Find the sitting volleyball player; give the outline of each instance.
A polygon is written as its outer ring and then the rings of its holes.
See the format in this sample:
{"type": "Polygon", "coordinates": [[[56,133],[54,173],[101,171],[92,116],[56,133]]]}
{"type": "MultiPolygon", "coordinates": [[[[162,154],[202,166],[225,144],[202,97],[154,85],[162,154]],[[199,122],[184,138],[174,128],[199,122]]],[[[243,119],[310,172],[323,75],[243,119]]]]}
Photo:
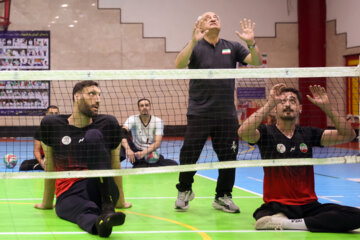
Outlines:
{"type": "MultiPolygon", "coordinates": [[[[262,159],[301,158],[313,158],[313,147],[327,146],[351,141],[355,137],[355,133],[348,122],[336,112],[332,110],[327,94],[324,88],[318,85],[310,86],[310,90],[313,96],[307,96],[310,102],[317,106],[331,119],[336,129],[332,130],[312,127],[305,127],[297,126],[296,123],[302,110],[302,97],[296,89],[286,88],[285,84],[277,84],[271,89],[269,99],[263,107],[253,114],[243,123],[238,132],[240,137],[249,143],[258,145],[262,159]],[[275,125],[261,125],[261,123],[275,107],[277,121],[275,125]]],[[[360,209],[336,204],[320,204],[314,189],[314,175],[313,166],[280,166],[278,167],[264,167],[263,198],[265,203],[252,214],[256,220],[255,226],[256,230],[272,230],[308,230],[314,232],[347,232],[360,227],[360,209]]]]}
{"type": "MultiPolygon", "coordinates": [[[[42,119],[40,127],[41,139],[46,158],[45,171],[95,170],[100,169],[120,169],[119,151],[121,139],[120,128],[115,116],[98,114],[101,90],[95,81],[83,81],[76,84],[73,89],[73,97],[74,103],[72,115],[59,115],[47,116],[42,119]]],[[[107,237],[111,234],[113,226],[122,225],[125,220],[125,214],[115,211],[115,207],[127,208],[132,205],[125,202],[122,187],[122,177],[101,177],[99,178],[84,178],[46,179],[42,203],[36,204],[35,207],[41,209],[53,209],[54,192],[56,196],[56,213],[59,217],[74,223],[87,232],[103,237],[107,237]]]]}
{"type": "Polygon", "coordinates": [[[134,168],[145,167],[152,167],[172,165],[177,165],[176,161],[168,159],[164,159],[162,155],[157,152],[157,150],[161,145],[164,127],[163,121],[159,118],[150,114],[151,107],[151,103],[149,99],[143,98],[138,100],[138,109],[140,114],[131,116],[127,119],[123,125],[124,128],[131,132],[133,138],[133,142],[129,136],[122,139],[121,158],[125,160],[125,153],[129,160],[133,165],[134,168]]]}
{"type": "MultiPolygon", "coordinates": [[[[40,129],[38,129],[35,134],[33,144],[34,142],[34,147],[33,151],[35,159],[25,160],[21,163],[19,170],[19,171],[40,170],[44,170],[45,164],[45,156],[43,150],[41,146],[40,133],[40,129]]],[[[45,115],[55,115],[59,114],[59,109],[57,106],[51,105],[46,109],[45,115]]]]}

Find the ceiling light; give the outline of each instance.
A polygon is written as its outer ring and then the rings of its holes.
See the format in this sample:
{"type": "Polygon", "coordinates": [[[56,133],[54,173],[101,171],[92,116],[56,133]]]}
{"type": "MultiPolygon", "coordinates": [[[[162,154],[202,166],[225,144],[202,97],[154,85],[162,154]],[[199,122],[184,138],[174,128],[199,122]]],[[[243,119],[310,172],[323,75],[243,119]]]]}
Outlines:
{"type": "Polygon", "coordinates": [[[61,7],[65,8],[69,6],[68,4],[62,4],[61,7]]]}

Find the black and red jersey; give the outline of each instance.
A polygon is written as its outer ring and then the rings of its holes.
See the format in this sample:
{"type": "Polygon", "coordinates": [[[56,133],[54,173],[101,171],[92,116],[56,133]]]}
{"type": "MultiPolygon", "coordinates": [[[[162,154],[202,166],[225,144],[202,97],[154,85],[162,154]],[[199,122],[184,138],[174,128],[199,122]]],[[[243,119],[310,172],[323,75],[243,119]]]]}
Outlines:
{"type": "MultiPolygon", "coordinates": [[[[314,185],[314,173],[313,166],[282,166],[280,167],[264,167],[264,189],[263,198],[265,203],[272,202],[278,202],[289,205],[302,205],[317,200],[314,185]]],[[[302,158],[313,158],[313,148],[321,145],[321,138],[324,130],[317,128],[296,126],[293,136],[290,138],[287,137],[274,125],[269,126],[265,125],[261,125],[258,129],[260,132],[260,138],[257,144],[259,147],[262,159],[302,158]]]]}
{"type": "MultiPolygon", "coordinates": [[[[69,124],[68,121],[69,115],[53,115],[49,116],[46,116],[42,119],[40,129],[40,140],[53,149],[53,157],[56,171],[84,170],[88,170],[86,155],[87,147],[84,138],[87,131],[91,129],[96,129],[102,132],[105,145],[109,152],[120,144],[122,137],[120,129],[121,129],[116,118],[110,115],[99,115],[93,118],[93,122],[89,125],[83,128],[79,128],[69,124]]],[[[57,179],[56,184],[56,196],[69,189],[72,184],[79,179],[57,179]]]]}

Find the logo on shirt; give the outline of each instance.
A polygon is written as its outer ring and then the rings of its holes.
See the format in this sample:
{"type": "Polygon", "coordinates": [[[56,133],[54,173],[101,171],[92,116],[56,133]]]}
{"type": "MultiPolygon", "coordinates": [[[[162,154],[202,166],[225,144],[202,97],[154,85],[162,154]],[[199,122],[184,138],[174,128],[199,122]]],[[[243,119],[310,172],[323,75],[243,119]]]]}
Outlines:
{"type": "Polygon", "coordinates": [[[68,145],[71,143],[71,138],[68,136],[64,136],[61,141],[63,143],[61,144],[68,145]]]}
{"type": "Polygon", "coordinates": [[[223,55],[230,54],[231,54],[231,49],[222,49],[222,53],[223,55]]]}
{"type": "Polygon", "coordinates": [[[234,140],[231,147],[231,148],[235,154],[236,151],[236,144],[234,140]]]}
{"type": "Polygon", "coordinates": [[[284,153],[286,150],[286,148],[284,144],[277,144],[277,147],[276,148],[279,153],[284,153]]]}
{"type": "Polygon", "coordinates": [[[308,152],[308,148],[306,144],[305,143],[301,143],[300,146],[300,151],[303,153],[307,153],[308,152]]]}

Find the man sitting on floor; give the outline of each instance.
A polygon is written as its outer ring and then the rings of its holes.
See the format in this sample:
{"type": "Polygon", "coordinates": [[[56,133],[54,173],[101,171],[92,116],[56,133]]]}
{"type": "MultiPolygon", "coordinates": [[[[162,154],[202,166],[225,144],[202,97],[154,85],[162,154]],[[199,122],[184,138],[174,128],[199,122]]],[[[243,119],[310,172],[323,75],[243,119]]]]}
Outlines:
{"type": "MultiPolygon", "coordinates": [[[[38,129],[35,134],[34,137],[34,149],[33,151],[35,159],[24,160],[21,164],[19,168],[19,171],[40,170],[44,170],[45,166],[45,157],[44,152],[41,146],[40,133],[40,129],[38,129]]],[[[46,110],[45,114],[46,116],[51,115],[58,115],[59,113],[59,109],[58,107],[54,105],[50,105],[46,110]]]]}
{"type": "Polygon", "coordinates": [[[157,153],[157,150],[161,145],[164,127],[163,121],[159,118],[150,114],[151,107],[151,103],[149,99],[143,98],[138,100],[138,107],[140,114],[131,116],[127,119],[123,126],[127,131],[131,131],[133,142],[129,136],[122,139],[121,160],[123,160],[127,157],[132,164],[134,168],[147,167],[154,167],[172,165],[177,165],[176,161],[169,159],[165,159],[162,155],[157,153]]]}
{"type": "MultiPolygon", "coordinates": [[[[253,114],[243,123],[238,132],[240,137],[251,144],[257,144],[259,148],[262,159],[301,158],[313,158],[313,147],[328,146],[351,141],[355,137],[355,133],[350,124],[337,112],[332,109],[329,99],[324,87],[317,85],[309,86],[312,96],[307,95],[308,100],[317,106],[331,119],[336,129],[323,129],[312,127],[305,127],[296,125],[302,110],[302,97],[298,90],[286,87],[285,84],[276,84],[270,91],[270,96],[267,102],[263,107],[253,114]],[[261,123],[274,107],[276,113],[277,121],[275,125],[261,125],[261,123]]],[[[279,166],[277,167],[264,167],[264,189],[263,198],[265,203],[256,210],[253,215],[256,220],[255,227],[258,230],[306,230],[314,232],[347,232],[360,227],[360,209],[331,203],[323,204],[319,203],[314,187],[314,173],[313,166],[279,166]]]]}

